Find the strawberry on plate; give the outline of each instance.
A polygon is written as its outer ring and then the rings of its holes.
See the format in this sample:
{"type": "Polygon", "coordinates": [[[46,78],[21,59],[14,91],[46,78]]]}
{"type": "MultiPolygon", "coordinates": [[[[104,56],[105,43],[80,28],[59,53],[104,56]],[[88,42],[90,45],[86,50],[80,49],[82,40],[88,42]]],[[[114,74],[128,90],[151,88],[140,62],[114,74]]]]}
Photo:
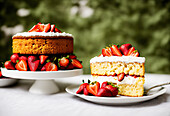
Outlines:
{"type": "Polygon", "coordinates": [[[74,69],[74,67],[72,63],[70,63],[67,67],[68,68],[65,68],[69,70],[74,69]]]}
{"type": "Polygon", "coordinates": [[[102,83],[101,88],[105,88],[108,84],[108,82],[106,81],[102,83]]]}
{"type": "Polygon", "coordinates": [[[82,69],[80,68],[84,68],[83,67],[79,60],[75,59],[72,59],[72,62],[70,63],[72,63],[74,67],[82,69]]]}
{"type": "Polygon", "coordinates": [[[15,70],[15,69],[12,62],[10,61],[6,61],[4,64],[5,68],[11,70],[15,70]]]}
{"type": "Polygon", "coordinates": [[[28,65],[31,71],[36,71],[39,65],[40,60],[39,59],[38,61],[36,56],[29,56],[28,59],[28,65]]]}
{"type": "Polygon", "coordinates": [[[118,92],[118,88],[116,87],[111,86],[113,85],[107,85],[105,88],[109,89],[111,91],[112,95],[113,96],[117,96],[118,92]]]}
{"type": "Polygon", "coordinates": [[[75,59],[78,58],[74,55],[69,55],[69,59],[75,59]]]}
{"type": "Polygon", "coordinates": [[[19,58],[19,62],[21,60],[23,60],[27,61],[28,60],[26,56],[20,56],[19,58]]]}
{"type": "Polygon", "coordinates": [[[11,62],[16,63],[17,60],[19,60],[19,56],[16,52],[15,54],[11,55],[10,60],[11,58],[11,62]]]}
{"type": "Polygon", "coordinates": [[[116,45],[112,45],[110,49],[111,49],[112,54],[115,56],[122,56],[122,54],[121,53],[116,45]]]}
{"type": "Polygon", "coordinates": [[[87,89],[89,93],[91,93],[93,95],[97,95],[98,91],[100,87],[100,83],[99,82],[96,82],[92,83],[86,86],[87,89]]]}
{"type": "Polygon", "coordinates": [[[15,66],[17,70],[22,71],[27,71],[27,62],[24,60],[20,60],[15,66]]]}
{"type": "Polygon", "coordinates": [[[112,95],[112,93],[109,89],[105,88],[101,88],[97,91],[99,92],[95,95],[98,97],[111,97],[112,95]]]}
{"type": "Polygon", "coordinates": [[[79,88],[76,92],[78,94],[85,93],[87,95],[88,92],[87,89],[84,89],[88,86],[86,85],[90,85],[88,83],[85,83],[81,84],[79,88]]]}
{"type": "Polygon", "coordinates": [[[0,70],[0,79],[2,76],[2,72],[0,70]]]}
{"type": "Polygon", "coordinates": [[[40,64],[43,64],[46,60],[46,59],[49,57],[45,55],[41,55],[39,56],[40,62],[40,64]]]}
{"type": "Polygon", "coordinates": [[[46,71],[58,71],[58,69],[57,65],[52,62],[49,62],[47,63],[45,69],[46,67],[46,71]]]}
{"type": "Polygon", "coordinates": [[[67,67],[69,63],[69,60],[67,58],[63,57],[60,59],[59,60],[59,65],[63,67],[67,67]]]}
{"type": "Polygon", "coordinates": [[[117,75],[118,79],[118,81],[122,81],[124,78],[125,74],[123,73],[117,75]]]}
{"type": "Polygon", "coordinates": [[[105,56],[109,56],[107,57],[113,56],[113,55],[110,48],[108,46],[107,48],[103,48],[102,51],[102,55],[105,56]]]}

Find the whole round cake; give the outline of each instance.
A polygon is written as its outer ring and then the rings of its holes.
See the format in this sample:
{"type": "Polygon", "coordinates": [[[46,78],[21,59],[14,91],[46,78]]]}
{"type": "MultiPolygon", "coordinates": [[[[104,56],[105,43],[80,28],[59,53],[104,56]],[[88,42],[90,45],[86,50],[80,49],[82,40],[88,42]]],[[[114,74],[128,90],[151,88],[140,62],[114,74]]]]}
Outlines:
{"type": "Polygon", "coordinates": [[[81,63],[73,53],[73,38],[72,34],[62,32],[57,28],[49,23],[48,24],[44,24],[38,23],[39,24],[33,26],[28,32],[24,32],[15,34],[12,38],[12,43],[13,53],[10,58],[10,61],[6,61],[4,64],[5,68],[10,70],[29,71],[52,71],[65,70],[69,70],[77,68],[83,68],[83,67],[81,63]]]}

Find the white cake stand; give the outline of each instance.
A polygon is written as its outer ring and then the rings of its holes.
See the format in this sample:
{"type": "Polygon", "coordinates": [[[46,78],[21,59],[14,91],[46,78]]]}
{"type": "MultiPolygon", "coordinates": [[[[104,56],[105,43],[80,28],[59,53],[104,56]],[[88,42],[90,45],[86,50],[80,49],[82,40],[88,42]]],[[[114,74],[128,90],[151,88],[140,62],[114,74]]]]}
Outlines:
{"type": "Polygon", "coordinates": [[[29,92],[37,94],[53,94],[59,92],[59,88],[55,82],[54,79],[59,78],[67,77],[71,77],[81,75],[83,74],[83,70],[81,69],[66,70],[56,71],[34,71],[36,72],[30,71],[24,71],[12,70],[8,70],[5,68],[1,68],[2,75],[4,76],[13,78],[18,79],[26,79],[35,80],[34,84],[30,87],[29,92]]]}

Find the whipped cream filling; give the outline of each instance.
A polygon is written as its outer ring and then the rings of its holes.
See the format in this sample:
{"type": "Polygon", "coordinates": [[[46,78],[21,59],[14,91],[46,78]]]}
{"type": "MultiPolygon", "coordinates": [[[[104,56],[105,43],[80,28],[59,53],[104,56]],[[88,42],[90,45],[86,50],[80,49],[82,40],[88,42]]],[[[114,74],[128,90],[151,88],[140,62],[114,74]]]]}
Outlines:
{"type": "Polygon", "coordinates": [[[63,32],[62,33],[54,32],[21,32],[23,33],[18,33],[13,36],[13,37],[18,36],[22,36],[26,37],[33,36],[62,36],[73,37],[72,34],[67,33],[63,32]]]}
{"type": "Polygon", "coordinates": [[[128,63],[135,63],[133,62],[141,63],[145,63],[145,57],[140,57],[126,56],[113,56],[109,57],[107,56],[103,57],[102,55],[99,57],[97,57],[97,56],[91,59],[90,62],[90,63],[101,62],[119,62],[117,61],[128,63]]]}
{"type": "Polygon", "coordinates": [[[135,78],[131,76],[125,76],[123,80],[122,81],[118,81],[118,80],[117,76],[112,77],[114,76],[91,76],[90,82],[91,81],[92,82],[96,81],[100,83],[101,84],[106,81],[108,82],[117,83],[117,85],[122,84],[136,84],[136,82],[137,82],[139,78],[135,78]]]}

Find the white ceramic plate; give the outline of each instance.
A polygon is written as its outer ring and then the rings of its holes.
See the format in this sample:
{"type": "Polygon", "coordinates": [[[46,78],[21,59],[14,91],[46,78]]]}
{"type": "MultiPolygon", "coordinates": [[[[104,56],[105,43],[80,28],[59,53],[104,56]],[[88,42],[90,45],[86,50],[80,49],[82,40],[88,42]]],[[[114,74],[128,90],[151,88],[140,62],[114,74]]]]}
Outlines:
{"type": "Polygon", "coordinates": [[[153,90],[149,93],[147,94],[151,94],[146,96],[140,97],[129,97],[125,96],[109,97],[101,97],[91,96],[87,96],[83,94],[76,94],[77,89],[78,91],[79,85],[70,85],[72,86],[68,86],[66,89],[67,92],[71,94],[79,97],[91,102],[102,104],[115,105],[122,105],[136,103],[145,101],[150,100],[163,94],[166,92],[166,89],[164,88],[160,90],[157,89],[153,91],[153,90]]]}

